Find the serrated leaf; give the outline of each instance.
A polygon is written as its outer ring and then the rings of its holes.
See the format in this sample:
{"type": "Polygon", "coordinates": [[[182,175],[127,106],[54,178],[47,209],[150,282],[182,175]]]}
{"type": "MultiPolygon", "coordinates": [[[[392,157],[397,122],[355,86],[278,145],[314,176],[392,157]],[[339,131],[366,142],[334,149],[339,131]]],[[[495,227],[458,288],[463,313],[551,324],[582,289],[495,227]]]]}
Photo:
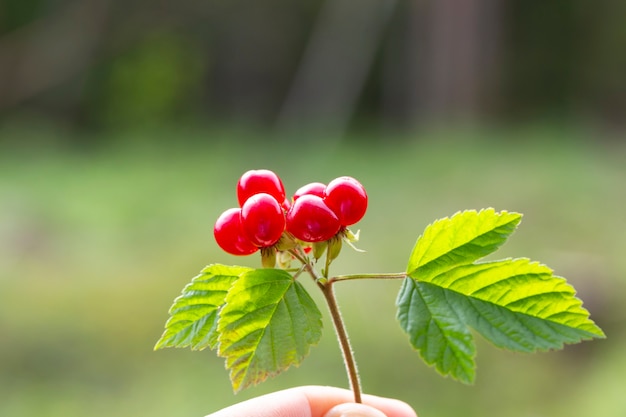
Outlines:
{"type": "Polygon", "coordinates": [[[283,270],[273,269],[258,269],[243,274],[231,288],[226,298],[226,303],[221,311],[218,324],[219,342],[218,354],[226,359],[226,368],[230,370],[230,377],[233,388],[236,392],[251,385],[256,384],[287,369],[293,365],[299,365],[309,351],[310,346],[319,342],[322,327],[321,314],[314,302],[299,282],[295,281],[291,275],[283,270]]]}
{"type": "Polygon", "coordinates": [[[411,345],[418,351],[425,362],[430,365],[434,365],[439,372],[444,375],[451,375],[462,382],[469,383],[473,381],[475,373],[475,346],[471,333],[465,324],[458,316],[455,310],[445,299],[445,293],[439,288],[418,282],[410,278],[405,278],[399,294],[397,303],[398,309],[397,317],[403,330],[408,334],[411,345]]]}
{"type": "Polygon", "coordinates": [[[514,231],[521,220],[522,214],[504,211],[498,212],[490,208],[477,212],[473,210],[459,212],[451,217],[438,220],[426,228],[424,232],[418,239],[409,259],[407,270],[407,275],[419,277],[420,280],[424,280],[460,265],[471,263],[497,250],[514,231]]]}
{"type": "Polygon", "coordinates": [[[398,298],[398,318],[402,327],[409,336],[411,343],[420,353],[423,359],[442,373],[468,383],[473,382],[475,348],[470,327],[497,346],[518,352],[527,352],[562,348],[563,344],[604,337],[604,333],[589,318],[589,314],[575,294],[575,290],[563,278],[554,276],[548,267],[522,258],[459,266],[423,281],[412,278],[406,278],[398,298]]]}
{"type": "Polygon", "coordinates": [[[195,350],[201,350],[207,347],[215,348],[217,341],[217,324],[219,309],[224,305],[227,292],[235,281],[244,273],[253,269],[244,267],[214,264],[206,267],[184,287],[181,295],[175,299],[169,311],[170,317],[166,323],[164,332],[155,345],[155,350],[167,347],[189,347],[195,350]]]}

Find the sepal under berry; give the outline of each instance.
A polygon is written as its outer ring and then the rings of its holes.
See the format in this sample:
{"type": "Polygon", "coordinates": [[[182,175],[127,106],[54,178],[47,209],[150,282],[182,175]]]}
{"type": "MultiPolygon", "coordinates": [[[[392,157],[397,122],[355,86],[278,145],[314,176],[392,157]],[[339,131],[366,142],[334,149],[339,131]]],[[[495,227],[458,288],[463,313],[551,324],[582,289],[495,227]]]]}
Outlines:
{"type": "Polygon", "coordinates": [[[329,263],[338,257],[341,251],[343,238],[340,232],[333,237],[326,242],[328,242],[327,255],[327,262],[329,263]]]}
{"type": "Polygon", "coordinates": [[[312,245],[312,252],[315,259],[318,260],[325,254],[328,246],[328,242],[326,241],[323,241],[319,242],[314,242],[312,245]]]}
{"type": "Polygon", "coordinates": [[[288,251],[295,248],[298,244],[294,237],[289,233],[285,231],[281,236],[278,241],[274,246],[278,251],[288,251]]]}
{"type": "Polygon", "coordinates": [[[277,259],[277,255],[276,251],[274,247],[265,247],[260,249],[261,255],[261,262],[263,268],[275,268],[277,259]]]}
{"type": "Polygon", "coordinates": [[[356,247],[354,244],[355,243],[359,241],[360,229],[359,231],[358,229],[356,233],[353,233],[350,229],[346,228],[344,228],[342,232],[343,239],[351,248],[357,252],[363,253],[366,252],[366,251],[356,247]]]}
{"type": "Polygon", "coordinates": [[[289,269],[291,266],[291,264],[294,259],[294,257],[290,252],[286,251],[277,251],[276,256],[276,266],[281,269],[289,269]]]}

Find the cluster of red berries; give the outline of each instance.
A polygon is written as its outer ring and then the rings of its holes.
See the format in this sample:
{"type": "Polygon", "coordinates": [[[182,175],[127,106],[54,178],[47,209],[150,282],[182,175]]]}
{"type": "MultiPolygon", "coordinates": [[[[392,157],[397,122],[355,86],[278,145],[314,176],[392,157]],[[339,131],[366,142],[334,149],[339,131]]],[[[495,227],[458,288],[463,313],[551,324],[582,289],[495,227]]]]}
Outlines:
{"type": "Polygon", "coordinates": [[[360,220],[364,215],[367,208],[368,197],[364,188],[355,178],[345,176],[334,179],[326,185],[316,182],[308,184],[297,190],[291,199],[287,199],[284,187],[280,178],[272,171],[263,169],[248,171],[242,175],[237,184],[237,196],[240,207],[228,209],[219,216],[214,227],[214,235],[217,243],[226,252],[235,255],[249,255],[260,249],[275,247],[285,234],[288,239],[311,243],[329,240],[360,220]]]}

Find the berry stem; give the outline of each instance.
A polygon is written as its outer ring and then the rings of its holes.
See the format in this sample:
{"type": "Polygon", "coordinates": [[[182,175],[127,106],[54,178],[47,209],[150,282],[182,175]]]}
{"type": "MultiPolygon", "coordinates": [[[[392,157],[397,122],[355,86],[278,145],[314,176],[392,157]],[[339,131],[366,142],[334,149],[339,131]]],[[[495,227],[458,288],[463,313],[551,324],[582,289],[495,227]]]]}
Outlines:
{"type": "Polygon", "coordinates": [[[307,270],[313,275],[314,275],[311,269],[311,266],[305,255],[301,253],[300,247],[295,249],[293,249],[289,250],[289,254],[290,253],[299,261],[306,267],[308,266],[307,270]]]}
{"type": "Polygon", "coordinates": [[[349,339],[334,293],[332,282],[329,281],[324,284],[317,282],[326,300],[331,316],[339,343],[343,356],[344,362],[349,379],[351,389],[354,395],[354,401],[361,404],[361,388],[358,371],[351,347],[349,339]]]}
{"type": "Polygon", "coordinates": [[[407,277],[406,273],[385,273],[363,274],[337,275],[329,279],[329,283],[352,280],[361,279],[403,279],[407,277]]]}

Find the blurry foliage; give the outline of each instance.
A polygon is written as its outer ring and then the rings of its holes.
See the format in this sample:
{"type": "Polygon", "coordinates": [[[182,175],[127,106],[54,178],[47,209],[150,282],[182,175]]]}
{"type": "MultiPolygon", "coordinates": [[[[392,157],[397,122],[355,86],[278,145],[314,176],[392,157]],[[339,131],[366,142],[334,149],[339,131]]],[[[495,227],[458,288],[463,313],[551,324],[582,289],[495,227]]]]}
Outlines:
{"type": "Polygon", "coordinates": [[[27,24],[38,18],[43,13],[42,6],[45,0],[4,0],[1,6],[0,21],[0,33],[6,33],[19,28],[26,24],[27,24]]]}
{"type": "Polygon", "coordinates": [[[107,62],[107,66],[101,70],[100,79],[93,80],[94,86],[98,90],[93,96],[94,107],[92,112],[96,122],[101,125],[123,127],[153,124],[159,121],[179,118],[186,113],[193,113],[201,98],[199,86],[203,85],[207,56],[190,41],[181,38],[175,34],[153,34],[107,62]]]}
{"type": "MultiPolygon", "coordinates": [[[[38,89],[2,102],[2,89],[25,88],[14,81],[22,65],[41,66],[35,74],[36,80],[50,76],[33,48],[44,37],[53,44],[59,33],[34,30],[37,26],[61,17],[75,5],[73,1],[5,0],[0,5],[0,66],[15,67],[16,73],[0,71],[0,123],[30,115],[48,117],[70,126],[95,127],[120,127],[180,121],[181,115],[204,122],[249,122],[271,127],[278,117],[321,14],[320,10],[329,2],[310,0],[298,2],[279,0],[221,2],[188,0],[159,2],[108,0],[93,1],[94,15],[104,23],[88,46],[89,53],[72,55],[71,47],[62,59],[75,59],[73,72],[69,69],[38,89]]],[[[558,0],[551,2],[510,0],[505,2],[482,0],[474,2],[489,19],[478,16],[479,25],[493,26],[493,30],[477,37],[461,51],[471,55],[489,33],[497,34],[497,51],[491,56],[494,62],[479,62],[470,76],[479,87],[467,106],[476,106],[478,114],[488,118],[547,117],[577,118],[582,114],[623,126],[626,109],[626,61],[624,57],[626,8],[624,2],[604,1],[594,2],[558,0]]],[[[420,68],[447,51],[426,50],[422,48],[436,29],[428,28],[434,3],[402,0],[388,4],[396,9],[386,27],[367,80],[361,88],[358,106],[350,112],[355,123],[376,121],[394,123],[420,118],[411,107],[423,92],[415,86],[415,79],[422,76],[420,68]],[[417,55],[417,68],[407,65],[417,55]]],[[[82,25],[64,24],[74,39],[82,39],[82,25]]],[[[454,7],[445,13],[453,14],[454,7]]]]}
{"type": "MultiPolygon", "coordinates": [[[[281,174],[290,193],[304,182],[329,179],[348,173],[362,180],[371,197],[367,215],[359,224],[363,254],[347,250],[335,266],[337,273],[401,271],[417,234],[431,221],[461,209],[491,206],[524,212],[523,226],[500,251],[502,256],[524,255],[550,265],[577,288],[593,319],[607,332],[607,340],[568,347],[565,351],[531,355],[505,353],[482,343],[478,348],[479,378],[473,387],[442,378],[422,363],[394,321],[397,286],[385,281],[338,284],[337,296],[345,316],[367,393],[396,397],[408,402],[423,416],[584,416],[599,412],[608,417],[623,417],[626,405],[622,390],[626,359],[624,351],[626,248],[624,215],[626,172],[623,141],[602,147],[585,140],[590,133],[541,129],[462,132],[422,132],[418,140],[390,141],[363,147],[359,137],[342,144],[322,141],[271,146],[259,132],[148,129],[134,142],[123,134],[103,140],[101,146],[86,149],[51,146],[46,132],[31,132],[26,143],[0,147],[0,416],[201,416],[232,403],[270,391],[305,384],[348,386],[338,347],[329,331],[303,364],[261,386],[234,396],[222,361],[211,352],[152,351],[174,296],[206,264],[216,262],[258,266],[258,257],[233,258],[219,250],[212,237],[213,220],[235,199],[234,182],[250,167],[269,167],[281,174]],[[504,138],[516,142],[514,150],[504,138]]],[[[2,137],[26,137],[15,131],[0,130],[2,137]]],[[[332,326],[324,312],[326,331],[332,326]]]]}

